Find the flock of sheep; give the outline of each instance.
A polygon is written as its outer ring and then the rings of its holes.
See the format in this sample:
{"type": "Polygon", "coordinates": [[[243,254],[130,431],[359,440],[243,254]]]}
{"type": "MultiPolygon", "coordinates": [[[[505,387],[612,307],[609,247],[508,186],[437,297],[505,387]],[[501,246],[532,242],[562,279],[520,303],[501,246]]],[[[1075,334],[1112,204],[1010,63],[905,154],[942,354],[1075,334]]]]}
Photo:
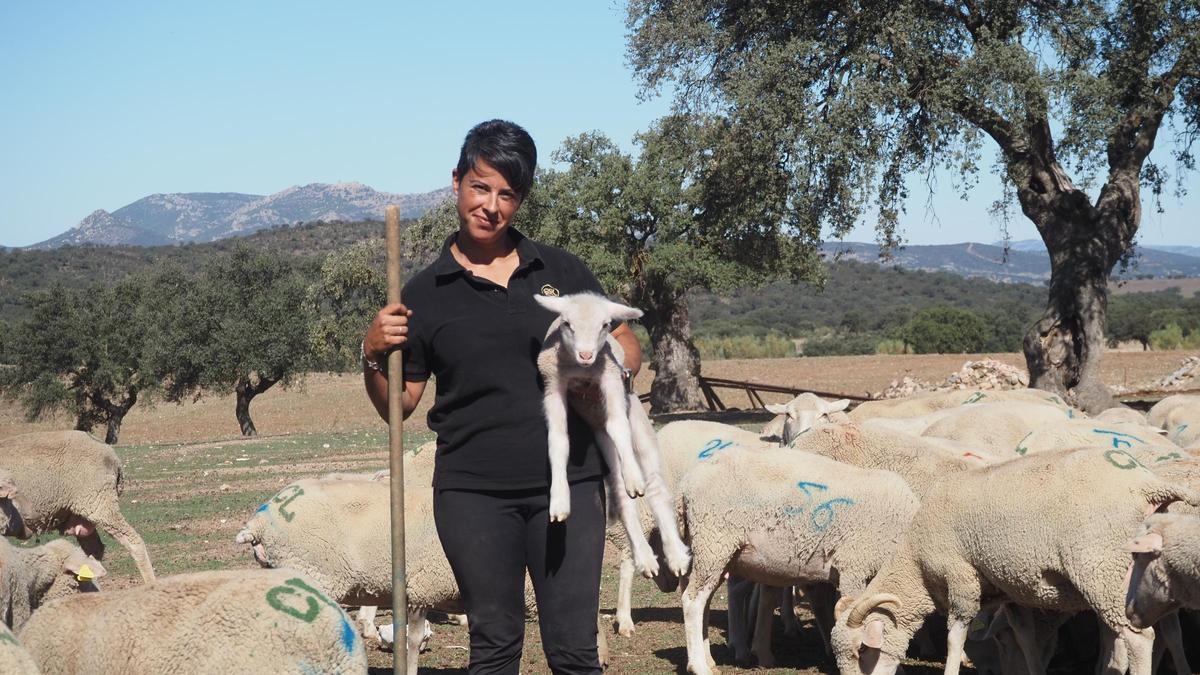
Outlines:
{"type": "MultiPolygon", "coordinates": [[[[808,601],[828,650],[842,673],[893,673],[913,641],[930,643],[921,626],[935,613],[946,616],[945,673],[957,673],[965,655],[981,673],[1043,673],[1055,650],[1056,629],[1075,613],[1091,610],[1098,621],[1102,672],[1150,674],[1156,662],[1155,635],[1161,638],[1178,672],[1187,672],[1178,611],[1200,604],[1200,397],[1170,396],[1144,415],[1122,407],[1090,419],[1044,391],[955,391],[848,406],[806,394],[775,410],[781,415],[760,434],[713,422],[683,421],[665,425],[656,434],[661,478],[670,486],[678,529],[692,556],[684,575],[666,561],[654,517],[643,512],[637,524],[657,563],[636,566],[624,528],[614,521],[608,535],[621,551],[616,628],[632,635],[631,585],[640,570],[666,591],[679,591],[690,672],[715,673],[707,636],[708,603],[722,582],[729,580],[729,640],[738,661],[772,665],[770,625],[779,606],[787,629],[795,630],[794,600],[808,601]]],[[[26,434],[0,441],[0,524],[8,537],[55,531],[78,537],[24,549],[0,542],[0,608],[6,629],[0,628],[0,673],[133,673],[234,671],[360,673],[367,669],[364,638],[390,637],[391,626],[375,627],[373,607],[391,603],[388,504],[387,474],[336,474],[296,481],[255,510],[237,537],[265,569],[183,574],[156,580],[143,542],[119,511],[121,466],[111,448],[80,432],[26,434]],[[108,531],[130,550],[146,584],[126,590],[86,594],[104,574],[97,527],[108,531]],[[354,623],[341,606],[361,607],[354,623]]],[[[421,645],[430,638],[427,611],[464,611],[432,519],[432,443],[405,456],[409,672],[415,672],[421,645]]],[[[598,618],[598,637],[611,630],[598,618]]]]}

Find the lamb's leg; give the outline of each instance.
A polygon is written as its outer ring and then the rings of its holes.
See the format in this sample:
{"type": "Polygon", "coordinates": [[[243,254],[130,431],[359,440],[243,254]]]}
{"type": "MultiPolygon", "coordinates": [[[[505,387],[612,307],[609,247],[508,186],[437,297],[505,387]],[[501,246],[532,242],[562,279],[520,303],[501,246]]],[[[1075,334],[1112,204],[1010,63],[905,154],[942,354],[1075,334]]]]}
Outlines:
{"type": "MultiPolygon", "coordinates": [[[[827,657],[832,657],[831,632],[836,620],[834,613],[837,598],[836,590],[832,584],[820,583],[804,586],[804,593],[807,598],[816,623],[820,632],[827,657]]],[[[795,622],[794,609],[791,613],[793,622],[795,622]]]]}
{"type": "Polygon", "coordinates": [[[602,668],[606,668],[610,662],[610,656],[607,638],[607,629],[602,618],[598,613],[597,618],[597,647],[598,659],[602,668]]]}
{"type": "Polygon", "coordinates": [[[128,550],[135,563],[144,582],[150,582],[155,580],[156,576],[143,539],[128,522],[120,511],[118,503],[113,503],[95,513],[86,515],[96,526],[105,530],[124,547],[128,550]]]}
{"type": "Polygon", "coordinates": [[[376,606],[360,606],[356,614],[356,620],[360,628],[360,633],[364,639],[379,641],[379,634],[374,622],[377,610],[376,606]]]}
{"type": "Polygon", "coordinates": [[[750,648],[751,636],[749,622],[748,607],[754,606],[756,584],[740,577],[730,575],[727,580],[727,643],[734,655],[734,660],[740,664],[749,664],[751,652],[750,648]]]}
{"type": "Polygon", "coordinates": [[[652,516],[659,530],[662,547],[668,566],[676,576],[681,576],[687,572],[691,559],[690,551],[680,535],[673,497],[662,476],[657,438],[652,425],[636,396],[628,395],[629,419],[634,448],[646,482],[646,499],[652,516]]]}
{"type": "MultiPolygon", "coordinates": [[[[792,585],[784,588],[781,595],[780,606],[781,619],[785,634],[789,637],[794,638],[799,635],[799,626],[795,616],[795,589],[792,585]]],[[[826,646],[828,650],[827,639],[826,646]]]]}
{"type": "Polygon", "coordinates": [[[615,447],[620,471],[626,491],[631,499],[644,495],[646,488],[645,479],[634,453],[624,385],[619,376],[615,372],[606,371],[599,384],[604,396],[605,426],[604,430],[615,447]]]}
{"type": "MultiPolygon", "coordinates": [[[[1184,647],[1182,629],[1178,612],[1173,612],[1157,621],[1154,626],[1156,633],[1161,636],[1167,650],[1171,654],[1176,674],[1188,674],[1192,673],[1185,654],[1184,647]]],[[[1155,662],[1157,662],[1158,655],[1156,653],[1155,662]]]]}
{"type": "Polygon", "coordinates": [[[1100,622],[1100,634],[1101,654],[1097,664],[1097,672],[1103,675],[1123,675],[1127,672],[1129,664],[1129,656],[1126,642],[1122,638],[1120,632],[1100,622]]]}
{"type": "Polygon", "coordinates": [[[775,607],[779,604],[780,589],[763,584],[759,584],[759,596],[756,611],[756,620],[751,651],[756,658],[759,667],[768,668],[773,668],[775,664],[774,658],[771,648],[772,632],[775,607]]]}
{"type": "MultiPolygon", "coordinates": [[[[408,611],[406,635],[407,645],[407,668],[409,673],[418,673],[418,659],[422,644],[425,638],[425,630],[426,610],[411,608],[408,611]]],[[[397,635],[392,639],[398,639],[397,635]]]]}
{"type": "Polygon", "coordinates": [[[1006,612],[1009,626],[1012,630],[1025,662],[1026,668],[1031,675],[1044,675],[1045,669],[1042,659],[1042,651],[1038,641],[1030,609],[1014,605],[1005,605],[1000,611],[1006,612]]]}
{"type": "Polygon", "coordinates": [[[604,433],[596,433],[596,440],[610,469],[608,476],[608,494],[615,503],[619,520],[624,528],[635,567],[645,578],[652,578],[659,573],[658,561],[641,527],[641,523],[636,504],[626,493],[620,472],[613,469],[616,459],[614,446],[604,433]]]}
{"type": "Polygon", "coordinates": [[[1152,675],[1153,653],[1154,636],[1155,632],[1153,628],[1148,628],[1138,631],[1127,627],[1122,630],[1122,639],[1126,644],[1128,652],[1128,668],[1130,675],[1152,675]]]}
{"type": "Polygon", "coordinates": [[[683,612],[687,654],[687,671],[697,675],[716,675],[720,671],[710,666],[711,655],[707,641],[707,607],[709,599],[719,583],[720,578],[717,574],[715,579],[709,578],[702,583],[693,583],[693,579],[681,578],[681,601],[683,612]]]}
{"type": "Polygon", "coordinates": [[[959,617],[953,617],[948,620],[947,658],[944,671],[945,675],[958,675],[962,661],[964,647],[971,619],[959,617]]]}
{"type": "Polygon", "coordinates": [[[634,574],[634,563],[627,548],[622,548],[619,572],[619,581],[616,610],[617,629],[619,634],[625,637],[630,637],[634,634],[635,628],[631,614],[631,605],[632,585],[634,574]]]}
{"type": "Polygon", "coordinates": [[[548,433],[548,451],[551,483],[550,488],[549,515],[551,523],[565,521],[570,515],[570,495],[567,474],[567,463],[569,456],[569,442],[567,420],[567,390],[566,383],[560,379],[547,383],[543,401],[548,433]]]}

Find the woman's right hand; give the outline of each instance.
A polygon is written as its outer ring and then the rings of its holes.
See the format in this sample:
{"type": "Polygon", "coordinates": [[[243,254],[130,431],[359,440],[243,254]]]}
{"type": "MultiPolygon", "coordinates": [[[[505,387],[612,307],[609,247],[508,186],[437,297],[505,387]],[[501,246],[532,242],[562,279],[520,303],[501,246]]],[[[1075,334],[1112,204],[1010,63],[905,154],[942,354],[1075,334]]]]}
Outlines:
{"type": "Polygon", "coordinates": [[[402,345],[407,341],[408,325],[409,318],[413,312],[401,303],[394,303],[385,306],[376,314],[368,328],[363,345],[363,350],[368,360],[381,364],[391,350],[402,345]]]}

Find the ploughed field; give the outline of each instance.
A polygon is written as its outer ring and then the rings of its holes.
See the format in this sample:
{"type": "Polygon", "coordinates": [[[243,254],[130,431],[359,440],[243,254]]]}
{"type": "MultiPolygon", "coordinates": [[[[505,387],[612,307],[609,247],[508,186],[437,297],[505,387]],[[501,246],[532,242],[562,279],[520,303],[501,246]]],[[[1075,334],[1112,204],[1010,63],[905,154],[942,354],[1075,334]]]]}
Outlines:
{"type": "MultiPolygon", "coordinates": [[[[292,391],[274,388],[254,401],[251,411],[261,436],[247,440],[238,436],[231,397],[212,397],[186,405],[137,406],[126,419],[117,450],[124,464],[123,512],[145,540],[159,576],[187,571],[257,567],[247,546],[234,543],[234,537],[257,506],[291,481],[335,471],[366,472],[387,467],[387,430],[365,399],[358,375],[316,375],[292,391]]],[[[939,381],[981,355],[910,355],[714,361],[703,365],[705,375],[853,394],[878,391],[906,375],[925,381],[939,381]]],[[[638,632],[629,639],[610,633],[611,673],[681,672],[686,660],[678,594],[660,594],[651,582],[639,579],[634,584],[634,616],[638,632]]],[[[800,673],[832,672],[806,606],[800,605],[802,635],[798,640],[784,637],[777,620],[774,644],[779,668],[755,672],[800,673]]],[[[1171,352],[1113,352],[1106,355],[1105,380],[1112,384],[1143,385],[1173,372],[1193,351],[1171,352]]],[[[422,655],[422,672],[465,672],[468,642],[465,630],[453,624],[436,624],[430,652],[422,655]]],[[[102,584],[107,588],[125,587],[141,582],[125,549],[105,536],[107,577],[102,584]]],[[[70,428],[68,418],[26,424],[19,410],[6,401],[0,404],[0,436],[34,430],[70,428]]],[[[725,599],[723,587],[713,599],[710,636],[718,667],[733,667],[732,656],[725,646],[725,599]]],[[[535,623],[529,623],[522,673],[547,673],[535,623]]],[[[616,589],[615,551],[608,551],[601,598],[602,613],[613,614],[616,589]]],[[[406,446],[411,448],[432,439],[420,410],[406,426],[406,446]]],[[[367,642],[374,672],[390,670],[391,656],[367,642]]],[[[748,406],[744,393],[720,391],[727,406],[748,406]]],[[[1024,359],[1018,354],[986,355],[1020,367],[1024,359]]],[[[644,372],[636,384],[641,391],[648,390],[652,373],[644,372]]],[[[937,670],[908,665],[909,672],[941,672],[937,670]]]]}

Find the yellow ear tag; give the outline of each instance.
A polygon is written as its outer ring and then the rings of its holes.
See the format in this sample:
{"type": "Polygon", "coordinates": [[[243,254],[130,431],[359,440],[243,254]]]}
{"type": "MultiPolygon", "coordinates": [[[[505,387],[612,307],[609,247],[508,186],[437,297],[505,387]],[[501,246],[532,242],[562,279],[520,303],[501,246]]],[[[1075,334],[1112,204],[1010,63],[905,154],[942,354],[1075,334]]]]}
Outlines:
{"type": "Polygon", "coordinates": [[[94,579],[95,575],[87,564],[83,564],[80,568],[77,574],[77,581],[83,582],[86,581],[90,581],[94,579]]]}

